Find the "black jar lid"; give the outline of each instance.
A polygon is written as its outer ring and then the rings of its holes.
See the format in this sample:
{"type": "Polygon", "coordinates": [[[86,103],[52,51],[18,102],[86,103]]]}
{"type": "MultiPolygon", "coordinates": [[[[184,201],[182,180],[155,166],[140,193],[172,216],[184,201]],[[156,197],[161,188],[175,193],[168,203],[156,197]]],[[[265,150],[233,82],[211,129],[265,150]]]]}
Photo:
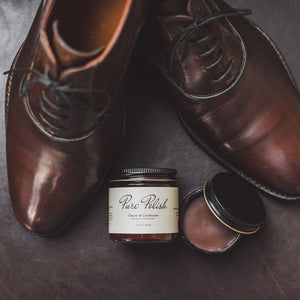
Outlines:
{"type": "Polygon", "coordinates": [[[265,210],[264,205],[257,191],[248,183],[239,176],[235,174],[222,172],[224,173],[219,173],[205,183],[203,190],[205,200],[208,206],[217,219],[229,228],[239,233],[246,234],[252,234],[259,230],[263,224],[265,219],[265,210]]]}
{"type": "Polygon", "coordinates": [[[175,178],[177,171],[178,170],[166,168],[122,168],[124,169],[117,170],[112,173],[111,178],[112,179],[116,179],[137,178],[141,178],[139,177],[148,178],[175,178]]]}

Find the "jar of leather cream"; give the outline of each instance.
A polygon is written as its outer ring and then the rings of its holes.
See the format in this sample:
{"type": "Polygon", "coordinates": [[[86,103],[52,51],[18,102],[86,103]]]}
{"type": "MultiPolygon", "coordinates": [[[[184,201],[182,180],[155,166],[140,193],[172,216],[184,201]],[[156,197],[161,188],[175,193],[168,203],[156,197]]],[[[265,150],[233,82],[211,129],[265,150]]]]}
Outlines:
{"type": "Polygon", "coordinates": [[[109,231],[110,239],[117,242],[134,243],[157,242],[170,242],[177,238],[179,230],[178,225],[179,212],[178,187],[176,177],[176,170],[172,169],[152,168],[135,168],[131,169],[123,169],[115,173],[112,177],[109,184],[109,231]]]}

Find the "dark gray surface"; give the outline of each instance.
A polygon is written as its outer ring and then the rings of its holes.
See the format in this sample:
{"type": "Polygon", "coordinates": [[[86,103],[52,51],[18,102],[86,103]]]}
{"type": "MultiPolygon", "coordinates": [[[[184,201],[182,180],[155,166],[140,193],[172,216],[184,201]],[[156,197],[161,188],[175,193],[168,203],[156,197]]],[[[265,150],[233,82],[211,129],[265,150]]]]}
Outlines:
{"type": "MultiPolygon", "coordinates": [[[[299,299],[300,289],[300,203],[286,203],[264,197],[267,213],[267,221],[264,229],[255,236],[244,238],[234,250],[222,256],[210,257],[195,253],[180,243],[175,245],[130,247],[109,242],[107,231],[107,190],[105,186],[96,199],[70,229],[61,235],[47,239],[35,236],[23,229],[16,221],[9,200],[6,171],[5,153],[4,100],[5,76],[0,76],[1,101],[0,162],[0,194],[0,299],[184,299],[299,299]]],[[[202,185],[206,178],[223,169],[194,144],[181,127],[167,95],[148,70],[148,65],[138,62],[140,67],[131,72],[126,99],[128,111],[128,138],[122,149],[116,166],[158,166],[178,168],[182,196],[192,189],[202,185]]],[[[284,54],[299,86],[300,82],[299,20],[300,2],[296,0],[249,0],[245,1],[231,0],[227,2],[235,6],[246,6],[253,9],[253,19],[270,34],[284,54]]],[[[9,69],[12,60],[30,26],[40,0],[0,0],[0,72],[9,69]]]]}

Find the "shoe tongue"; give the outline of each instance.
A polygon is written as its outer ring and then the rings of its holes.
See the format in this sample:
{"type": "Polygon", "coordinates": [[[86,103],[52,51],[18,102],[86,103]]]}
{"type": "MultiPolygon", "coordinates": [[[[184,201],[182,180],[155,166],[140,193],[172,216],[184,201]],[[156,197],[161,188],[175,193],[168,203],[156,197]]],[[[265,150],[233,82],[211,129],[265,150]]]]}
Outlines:
{"type": "Polygon", "coordinates": [[[182,15],[186,15],[186,8],[188,1],[186,0],[163,0],[159,5],[159,14],[162,16],[167,16],[182,15]]]}
{"type": "MultiPolygon", "coordinates": [[[[195,18],[201,15],[210,15],[219,12],[220,10],[214,3],[210,1],[196,0],[189,0],[187,6],[187,10],[186,8],[188,15],[189,15],[195,18]]],[[[231,8],[230,7],[224,3],[219,4],[221,5],[218,4],[218,6],[223,5],[219,8],[227,9],[231,8]]]]}
{"type": "Polygon", "coordinates": [[[64,40],[59,31],[59,24],[58,20],[55,20],[52,25],[52,31],[53,35],[52,40],[54,51],[57,59],[61,67],[64,68],[76,67],[84,64],[101,54],[104,50],[106,46],[102,46],[94,51],[89,52],[81,51],[73,48],[64,40]]]}
{"type": "Polygon", "coordinates": [[[202,11],[204,7],[202,1],[196,0],[189,0],[188,4],[187,5],[187,11],[190,16],[195,17],[199,15],[200,11],[202,11]]]}

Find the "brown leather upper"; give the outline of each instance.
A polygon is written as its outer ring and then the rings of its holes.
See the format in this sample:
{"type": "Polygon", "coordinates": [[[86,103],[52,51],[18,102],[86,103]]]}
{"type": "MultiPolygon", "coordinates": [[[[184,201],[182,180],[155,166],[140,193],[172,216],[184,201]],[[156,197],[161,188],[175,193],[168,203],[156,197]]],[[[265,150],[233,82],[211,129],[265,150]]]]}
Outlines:
{"type": "Polygon", "coordinates": [[[12,204],[19,222],[31,231],[45,235],[52,235],[63,229],[86,202],[90,199],[108,171],[120,145],[122,139],[124,118],[122,104],[122,92],[127,65],[140,27],[144,18],[149,0],[124,0],[124,9],[121,19],[117,21],[118,25],[111,39],[101,54],[83,64],[69,67],[61,66],[58,62],[51,44],[51,34],[48,30],[53,20],[51,16],[57,1],[49,0],[42,2],[30,31],[14,62],[8,79],[6,101],[7,159],[9,186],[12,204]],[[47,78],[60,85],[67,88],[67,92],[59,93],[43,82],[35,72],[26,72],[19,69],[28,68],[41,72],[43,80],[47,78]],[[25,90],[24,98],[20,92],[20,87],[25,90]]]}
{"type": "Polygon", "coordinates": [[[228,11],[229,7],[221,0],[200,0],[178,1],[178,11],[174,7],[171,1],[163,0],[160,12],[145,29],[145,35],[154,32],[151,39],[152,43],[148,46],[160,69],[165,83],[171,93],[184,126],[194,139],[224,164],[267,193],[288,200],[300,199],[300,110],[299,95],[293,80],[279,51],[267,35],[251,22],[242,16],[229,17],[211,21],[201,27],[186,39],[182,40],[176,49],[175,59],[171,60],[172,42],[198,17],[212,16],[221,12],[228,11]],[[183,10],[182,3],[187,3],[187,8],[183,10]],[[172,15],[175,9],[177,15],[172,15]]]}

